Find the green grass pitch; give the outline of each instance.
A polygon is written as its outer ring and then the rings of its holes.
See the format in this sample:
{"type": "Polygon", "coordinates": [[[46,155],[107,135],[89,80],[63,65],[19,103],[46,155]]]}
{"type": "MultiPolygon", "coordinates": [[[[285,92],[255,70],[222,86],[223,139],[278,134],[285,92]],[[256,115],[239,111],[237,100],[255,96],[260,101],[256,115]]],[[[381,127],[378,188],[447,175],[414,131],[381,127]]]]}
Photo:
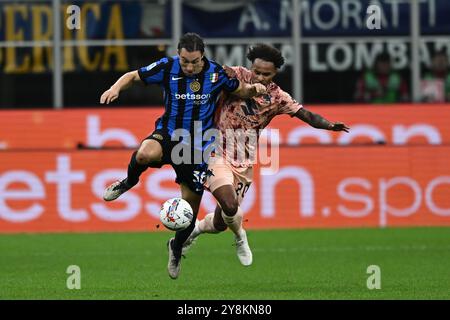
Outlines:
{"type": "Polygon", "coordinates": [[[247,231],[254,256],[253,266],[247,267],[241,266],[236,256],[231,231],[216,235],[202,235],[182,263],[180,277],[176,280],[169,279],[167,272],[167,253],[166,242],[172,233],[166,232],[132,233],[56,234],[36,234],[0,235],[0,299],[221,299],[450,299],[450,228],[427,228],[345,229],[323,230],[293,230],[247,231]],[[81,271],[81,289],[67,289],[66,282],[69,276],[66,272],[69,265],[78,265],[81,271]],[[367,279],[372,275],[366,272],[369,265],[379,265],[381,274],[381,289],[368,290],[367,279]]]}

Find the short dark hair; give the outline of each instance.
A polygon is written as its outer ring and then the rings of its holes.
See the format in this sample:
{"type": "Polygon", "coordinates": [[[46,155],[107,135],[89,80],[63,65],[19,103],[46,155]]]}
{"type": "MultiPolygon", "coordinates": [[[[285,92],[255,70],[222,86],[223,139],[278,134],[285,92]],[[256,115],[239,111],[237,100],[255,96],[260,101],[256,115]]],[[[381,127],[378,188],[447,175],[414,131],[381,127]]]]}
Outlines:
{"type": "Polygon", "coordinates": [[[180,39],[178,45],[178,49],[180,52],[182,48],[186,49],[189,52],[199,51],[203,54],[204,53],[205,45],[203,40],[198,34],[194,33],[185,33],[180,39]]]}
{"type": "Polygon", "coordinates": [[[274,47],[264,44],[257,44],[249,49],[247,54],[247,58],[253,63],[257,58],[261,59],[265,61],[272,62],[278,70],[284,63],[284,58],[279,50],[274,47]]]}

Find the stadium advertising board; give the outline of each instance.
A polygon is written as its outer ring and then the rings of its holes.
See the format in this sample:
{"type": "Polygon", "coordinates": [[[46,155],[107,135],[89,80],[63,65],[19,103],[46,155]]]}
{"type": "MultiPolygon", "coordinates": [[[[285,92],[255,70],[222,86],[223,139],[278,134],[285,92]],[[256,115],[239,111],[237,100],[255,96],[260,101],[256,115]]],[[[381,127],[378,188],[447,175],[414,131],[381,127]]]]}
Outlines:
{"type": "MultiPolygon", "coordinates": [[[[306,41],[310,38],[326,37],[338,39],[343,36],[354,37],[355,40],[370,36],[408,36],[410,32],[409,2],[401,0],[382,0],[374,2],[369,0],[315,1],[302,0],[301,5],[301,15],[302,36],[306,41]],[[378,5],[382,20],[381,29],[368,29],[366,23],[368,6],[374,3],[378,5]]],[[[183,32],[196,32],[207,38],[229,38],[232,44],[232,38],[267,37],[291,37],[292,4],[289,0],[274,1],[237,2],[226,5],[212,2],[207,5],[193,2],[183,3],[183,32]],[[217,27],[218,20],[222,26],[217,27]]],[[[78,29],[62,28],[62,40],[69,41],[169,38],[171,34],[171,8],[168,1],[166,5],[136,1],[113,1],[101,2],[79,1],[80,25],[78,29]]],[[[394,58],[394,68],[399,69],[407,67],[408,39],[386,39],[372,44],[360,43],[354,46],[347,40],[330,46],[313,43],[308,44],[307,53],[315,59],[317,50],[324,57],[310,63],[311,71],[346,71],[360,59],[363,66],[371,66],[374,55],[385,48],[394,58]],[[317,66],[321,62],[330,68],[317,66]]],[[[52,23],[52,8],[50,3],[6,3],[0,3],[0,32],[0,41],[14,42],[21,41],[51,41],[53,36],[52,23]]],[[[127,71],[132,63],[124,45],[111,45],[90,47],[83,45],[64,45],[63,50],[63,70],[67,72],[88,71],[127,71]]],[[[0,67],[7,74],[43,73],[51,70],[52,52],[50,47],[41,46],[32,48],[10,47],[0,49],[0,67]]],[[[450,13],[450,3],[445,0],[421,0],[421,35],[449,35],[450,23],[447,18],[450,13]]],[[[428,47],[424,43],[422,47],[422,60],[428,67],[430,51],[450,48],[449,39],[441,38],[432,40],[428,47]]],[[[210,50],[208,56],[223,63],[232,59],[235,45],[229,54],[222,55],[223,48],[210,50]]],[[[63,4],[61,8],[63,20],[71,20],[69,4],[63,4]]],[[[284,48],[287,57],[292,53],[289,45],[284,48]]],[[[174,54],[173,48],[167,48],[167,54],[174,54]]],[[[287,66],[292,63],[287,59],[287,66]]],[[[355,70],[360,70],[356,65],[355,70]]]]}
{"type": "MultiPolygon", "coordinates": [[[[450,144],[450,106],[443,104],[421,104],[417,105],[380,105],[374,106],[362,105],[344,106],[307,106],[308,109],[321,114],[330,120],[339,119],[349,124],[352,128],[352,133],[337,133],[315,129],[300,121],[283,116],[273,119],[269,128],[279,129],[277,133],[273,130],[271,143],[284,144],[291,146],[309,144],[342,145],[381,144],[406,145],[429,144],[433,145],[450,144]]],[[[133,148],[139,145],[141,139],[149,135],[153,129],[155,121],[163,112],[163,108],[111,108],[53,111],[0,111],[0,150],[35,149],[72,149],[81,147],[92,148],[108,147],[112,148],[123,147],[133,148]]],[[[261,135],[263,139],[269,135],[267,131],[261,135]]]]}
{"type": "MultiPolygon", "coordinates": [[[[448,127],[450,112],[448,106],[399,106],[369,107],[333,107],[311,108],[329,118],[346,121],[352,129],[348,136],[316,130],[311,131],[298,121],[284,116],[272,122],[272,128],[280,127],[279,139],[281,143],[278,170],[273,172],[268,166],[256,166],[253,186],[247,190],[243,207],[247,228],[294,228],[329,227],[450,225],[450,131],[448,127]],[[318,147],[318,142],[327,146],[318,147]],[[379,145],[384,138],[385,145],[379,145]]],[[[140,184],[112,203],[102,201],[103,190],[112,180],[124,178],[131,151],[122,147],[134,147],[149,133],[157,116],[163,109],[125,109],[108,110],[103,109],[29,112],[0,112],[1,143],[0,180],[0,232],[129,231],[142,231],[157,230],[159,208],[165,200],[179,195],[179,188],[174,182],[175,174],[171,168],[149,169],[142,177],[140,184]],[[79,144],[89,148],[76,149],[79,144]]],[[[201,216],[215,208],[215,202],[207,191],[202,202],[201,216]]]]}
{"type": "MultiPolygon", "coordinates": [[[[399,0],[343,0],[339,1],[329,0],[316,1],[312,0],[300,0],[300,10],[302,35],[307,37],[336,36],[410,35],[410,10],[409,1],[399,0]],[[382,27],[378,30],[367,29],[368,7],[371,5],[376,5],[382,18],[382,27]]],[[[246,37],[250,36],[261,37],[289,37],[291,33],[291,21],[294,14],[292,0],[270,0],[269,1],[243,2],[237,2],[225,5],[220,3],[205,6],[201,3],[189,2],[184,4],[183,11],[183,25],[185,29],[203,34],[208,37],[246,37]],[[217,28],[217,21],[221,22],[220,28],[217,28]]],[[[450,7],[450,3],[445,0],[419,0],[420,6],[421,32],[425,35],[436,34],[448,34],[450,30],[450,23],[447,18],[450,7]]]]}

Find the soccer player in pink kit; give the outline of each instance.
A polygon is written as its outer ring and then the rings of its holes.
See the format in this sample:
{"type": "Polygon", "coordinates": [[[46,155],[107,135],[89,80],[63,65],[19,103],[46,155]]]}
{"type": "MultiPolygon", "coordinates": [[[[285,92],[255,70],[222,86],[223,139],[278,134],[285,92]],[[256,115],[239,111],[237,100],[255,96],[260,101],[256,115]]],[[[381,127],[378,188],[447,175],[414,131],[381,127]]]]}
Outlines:
{"type": "Polygon", "coordinates": [[[249,132],[256,136],[253,144],[244,142],[244,146],[238,144],[233,150],[227,150],[228,143],[224,149],[222,141],[214,158],[210,158],[208,168],[212,174],[208,175],[205,185],[214,196],[218,202],[215,212],[207,214],[204,219],[198,222],[183,246],[184,252],[192,245],[197,236],[203,233],[219,233],[229,227],[233,232],[235,236],[237,254],[240,261],[245,267],[252,264],[252,253],[250,249],[245,231],[242,227],[242,211],[239,206],[252,181],[254,157],[242,157],[242,155],[254,155],[257,145],[257,140],[262,129],[266,127],[275,116],[285,114],[298,118],[315,128],[328,130],[348,132],[349,128],[344,123],[338,122],[331,122],[317,114],[310,112],[272,81],[278,70],[284,63],[284,59],[278,49],[264,44],[259,44],[249,49],[247,57],[252,63],[251,70],[241,67],[226,67],[227,74],[236,76],[238,80],[247,83],[260,83],[266,86],[267,94],[245,100],[225,93],[216,112],[216,126],[222,137],[229,137],[226,131],[235,130],[235,138],[239,139],[239,130],[249,132]]]}

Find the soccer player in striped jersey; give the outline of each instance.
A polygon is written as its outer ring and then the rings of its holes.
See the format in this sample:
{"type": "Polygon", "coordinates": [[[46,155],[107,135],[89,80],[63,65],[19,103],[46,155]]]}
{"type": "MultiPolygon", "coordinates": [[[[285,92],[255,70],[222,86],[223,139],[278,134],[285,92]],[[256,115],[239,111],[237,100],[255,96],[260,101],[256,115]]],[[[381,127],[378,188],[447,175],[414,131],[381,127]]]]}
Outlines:
{"type": "Polygon", "coordinates": [[[159,168],[165,164],[171,164],[176,173],[176,182],[180,185],[182,198],[189,202],[193,210],[194,218],[191,226],[184,230],[176,232],[175,237],[170,239],[168,243],[169,256],[168,271],[171,278],[176,279],[180,271],[180,262],[182,246],[193,229],[203,192],[203,185],[207,172],[207,161],[204,156],[212,139],[204,141],[203,133],[214,126],[213,119],[217,101],[222,90],[243,97],[251,97],[265,92],[265,87],[260,84],[245,84],[234,78],[229,78],[223,68],[215,62],[204,57],[204,41],[199,35],[192,33],[187,33],[180,38],[177,56],[164,58],[138,70],[129,72],[120,77],[113,86],[102,94],[99,102],[108,104],[117,99],[120,92],[135,83],[142,81],[146,84],[158,84],[164,89],[164,96],[165,112],[156,122],[154,132],[143,140],[138,150],[133,153],[128,167],[127,178],[113,183],[104,192],[104,201],[111,201],[115,199],[138,183],[139,177],[148,167],[159,168]],[[177,150],[182,152],[171,152],[177,150]]]}
{"type": "Polygon", "coordinates": [[[318,129],[348,132],[349,128],[344,123],[338,122],[331,122],[305,108],[277,85],[272,81],[278,70],[285,62],[279,50],[268,45],[260,44],[250,48],[247,57],[252,63],[251,70],[241,67],[225,68],[242,82],[263,84],[266,88],[266,94],[247,99],[226,95],[221,98],[216,117],[216,127],[222,134],[222,140],[216,149],[216,155],[210,159],[208,167],[212,174],[207,177],[205,185],[214,196],[218,203],[215,211],[208,214],[196,226],[183,247],[183,251],[187,250],[201,233],[217,233],[230,228],[234,233],[238,259],[245,266],[252,265],[252,253],[249,246],[246,233],[242,226],[242,218],[243,214],[240,206],[245,194],[252,182],[254,161],[259,135],[275,116],[286,114],[299,119],[318,129]],[[228,150],[229,131],[233,133],[232,140],[243,141],[243,144],[232,144],[232,149],[228,150]]]}

